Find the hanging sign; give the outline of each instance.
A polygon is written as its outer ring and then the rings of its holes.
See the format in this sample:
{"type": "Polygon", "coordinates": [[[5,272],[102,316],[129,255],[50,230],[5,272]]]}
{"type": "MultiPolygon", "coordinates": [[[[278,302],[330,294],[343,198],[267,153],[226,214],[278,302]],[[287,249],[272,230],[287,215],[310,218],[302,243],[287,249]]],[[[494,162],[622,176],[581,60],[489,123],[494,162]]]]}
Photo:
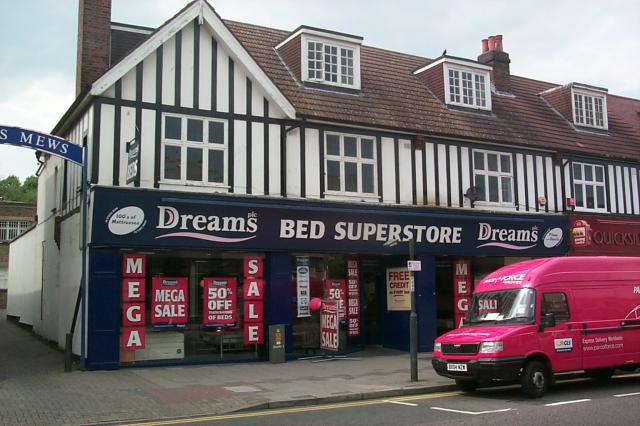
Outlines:
{"type": "Polygon", "coordinates": [[[453,266],[454,306],[455,328],[459,328],[462,324],[462,320],[466,317],[469,307],[470,299],[472,294],[471,267],[469,260],[465,259],[458,259],[453,262],[453,266]]]}
{"type": "Polygon", "coordinates": [[[204,277],[203,284],[203,322],[205,326],[228,327],[232,327],[236,325],[237,319],[236,309],[237,303],[237,279],[225,277],[216,278],[204,277]]]}
{"type": "Polygon", "coordinates": [[[152,285],[151,302],[152,306],[151,315],[151,324],[157,327],[184,327],[188,320],[188,279],[185,277],[161,277],[157,276],[152,278],[152,285]]]}
{"type": "Polygon", "coordinates": [[[74,144],[64,139],[51,135],[20,128],[0,125],[0,144],[7,144],[31,149],[40,151],[44,151],[81,165],[83,164],[83,160],[82,147],[74,144]]]}
{"type": "Polygon", "coordinates": [[[396,268],[387,268],[386,272],[387,290],[387,311],[411,311],[411,275],[407,268],[398,267],[396,268]]]}
{"type": "Polygon", "coordinates": [[[296,260],[297,265],[296,270],[297,296],[297,318],[311,316],[309,307],[310,295],[309,266],[309,257],[297,257],[296,260]]]}
{"type": "Polygon", "coordinates": [[[360,332],[360,292],[358,259],[347,259],[347,282],[348,310],[347,314],[348,320],[348,325],[347,332],[348,336],[359,336],[360,332]]]}
{"type": "Polygon", "coordinates": [[[338,301],[329,301],[325,300],[322,304],[320,317],[321,325],[320,323],[321,331],[321,349],[333,351],[338,351],[339,347],[339,331],[338,308],[338,301]]]}
{"type": "Polygon", "coordinates": [[[330,279],[325,281],[325,299],[329,301],[336,301],[338,309],[340,321],[345,321],[347,317],[347,303],[346,281],[343,279],[330,279]]]}
{"type": "Polygon", "coordinates": [[[137,181],[139,176],[139,165],[140,159],[139,155],[140,147],[140,141],[133,139],[128,145],[128,153],[126,175],[126,185],[137,181]]]}

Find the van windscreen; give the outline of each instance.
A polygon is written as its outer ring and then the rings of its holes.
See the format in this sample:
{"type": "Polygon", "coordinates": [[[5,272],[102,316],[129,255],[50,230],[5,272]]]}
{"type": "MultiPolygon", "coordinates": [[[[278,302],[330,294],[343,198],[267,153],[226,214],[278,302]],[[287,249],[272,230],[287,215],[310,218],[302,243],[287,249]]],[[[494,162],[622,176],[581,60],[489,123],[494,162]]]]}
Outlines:
{"type": "Polygon", "coordinates": [[[470,308],[465,321],[463,325],[503,325],[529,323],[534,321],[535,305],[535,291],[527,288],[522,289],[505,290],[489,292],[477,293],[473,295],[470,308]]]}

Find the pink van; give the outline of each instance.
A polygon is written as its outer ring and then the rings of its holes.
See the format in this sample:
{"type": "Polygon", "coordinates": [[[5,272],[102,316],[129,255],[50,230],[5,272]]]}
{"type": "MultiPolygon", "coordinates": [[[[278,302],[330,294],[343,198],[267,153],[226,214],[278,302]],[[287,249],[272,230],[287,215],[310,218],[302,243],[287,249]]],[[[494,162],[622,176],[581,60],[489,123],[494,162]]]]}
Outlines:
{"type": "Polygon", "coordinates": [[[462,327],[438,337],[435,342],[432,364],[437,374],[454,379],[460,388],[470,391],[483,384],[505,382],[521,382],[524,393],[531,397],[539,397],[545,394],[556,373],[584,370],[588,376],[600,380],[608,380],[616,368],[633,371],[640,366],[640,257],[559,257],[532,260],[506,266],[490,274],[477,284],[467,316],[462,327]]]}

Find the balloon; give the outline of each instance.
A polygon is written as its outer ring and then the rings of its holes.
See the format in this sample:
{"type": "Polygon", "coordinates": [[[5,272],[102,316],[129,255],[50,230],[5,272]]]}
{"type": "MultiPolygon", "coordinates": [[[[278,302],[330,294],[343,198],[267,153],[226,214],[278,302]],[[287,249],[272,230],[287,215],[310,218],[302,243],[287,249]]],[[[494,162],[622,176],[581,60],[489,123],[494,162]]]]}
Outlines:
{"type": "Polygon", "coordinates": [[[310,301],[309,306],[312,311],[315,311],[320,309],[322,304],[322,302],[320,298],[312,298],[310,301]]]}

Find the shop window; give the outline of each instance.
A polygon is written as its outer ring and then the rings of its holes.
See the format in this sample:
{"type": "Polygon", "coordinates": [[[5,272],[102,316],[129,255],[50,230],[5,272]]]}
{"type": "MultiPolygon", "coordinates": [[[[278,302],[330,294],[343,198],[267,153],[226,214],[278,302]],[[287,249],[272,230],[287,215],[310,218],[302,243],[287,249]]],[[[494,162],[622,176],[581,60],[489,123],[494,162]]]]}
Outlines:
{"type": "Polygon", "coordinates": [[[312,299],[332,300],[340,300],[342,313],[340,323],[339,352],[344,352],[355,346],[360,344],[360,336],[359,323],[360,318],[359,299],[360,295],[358,277],[358,266],[357,261],[340,256],[313,257],[305,256],[293,256],[291,285],[292,299],[292,332],[294,353],[298,355],[313,355],[321,352],[320,310],[313,310],[308,306],[312,299]]]}
{"type": "Polygon", "coordinates": [[[163,123],[161,165],[162,181],[166,183],[183,184],[197,184],[209,186],[226,186],[227,154],[227,122],[223,120],[206,119],[198,117],[193,117],[170,115],[163,115],[163,123]]]}
{"type": "MultiPolygon", "coordinates": [[[[251,256],[227,253],[211,256],[196,252],[175,251],[168,254],[160,253],[146,254],[144,265],[139,267],[142,272],[139,277],[123,277],[122,324],[123,341],[121,347],[121,364],[152,363],[264,359],[264,286],[261,287],[261,295],[252,301],[244,293],[247,286],[255,284],[255,280],[247,276],[245,263],[248,258],[261,260],[260,256],[251,256]],[[136,344],[136,339],[127,339],[126,334],[133,324],[128,323],[129,319],[140,321],[141,336],[139,340],[144,348],[133,350],[124,350],[128,340],[136,344]],[[247,344],[247,325],[252,321],[256,324],[254,334],[261,337],[262,344],[247,344]],[[138,281],[131,295],[139,294],[136,300],[128,300],[126,293],[128,281],[138,281]],[[247,311],[249,302],[254,305],[247,311]],[[136,305],[143,307],[136,309],[136,305]]],[[[123,264],[128,255],[124,253],[123,264]]]]}

